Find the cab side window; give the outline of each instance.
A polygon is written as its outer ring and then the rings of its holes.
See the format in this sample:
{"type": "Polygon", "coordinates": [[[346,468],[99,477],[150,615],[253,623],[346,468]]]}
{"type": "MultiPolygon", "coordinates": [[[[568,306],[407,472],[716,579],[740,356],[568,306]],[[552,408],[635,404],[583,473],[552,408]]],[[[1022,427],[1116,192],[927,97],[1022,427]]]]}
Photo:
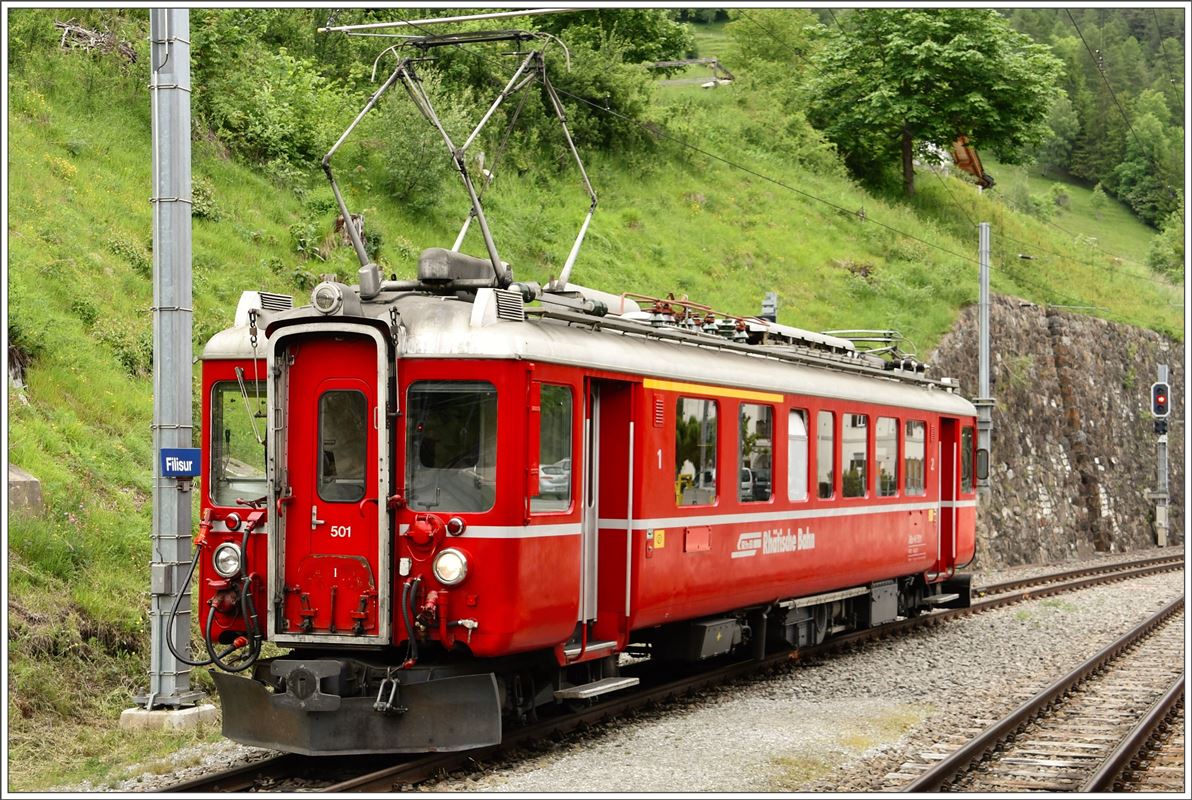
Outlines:
{"type": "Polygon", "coordinates": [[[553,512],[564,511],[570,507],[572,486],[572,391],[570,387],[558,385],[542,384],[540,399],[539,472],[539,496],[531,498],[531,512],[553,512]]]}
{"type": "Polygon", "coordinates": [[[960,454],[961,466],[961,491],[967,493],[974,491],[973,449],[974,441],[974,428],[965,426],[962,430],[960,454]]]}

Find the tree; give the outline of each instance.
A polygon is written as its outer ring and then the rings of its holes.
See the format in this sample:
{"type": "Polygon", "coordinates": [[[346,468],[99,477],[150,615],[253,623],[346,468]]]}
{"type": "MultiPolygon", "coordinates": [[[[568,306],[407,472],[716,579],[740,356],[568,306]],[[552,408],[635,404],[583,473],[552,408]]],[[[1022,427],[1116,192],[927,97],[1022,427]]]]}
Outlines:
{"type": "Polygon", "coordinates": [[[807,9],[749,9],[734,10],[731,21],[723,28],[731,43],[726,63],[731,63],[733,69],[742,68],[751,72],[764,71],[763,81],[771,81],[780,72],[798,75],[805,71],[807,59],[814,47],[809,32],[816,27],[816,17],[807,9]]]}
{"type": "Polygon", "coordinates": [[[866,177],[901,155],[904,188],[907,195],[914,192],[914,157],[936,162],[958,134],[965,134],[978,149],[990,149],[1003,160],[1015,164],[1027,158],[1028,149],[1042,142],[1049,132],[1046,122],[1061,64],[1047,48],[1012,30],[1006,20],[992,9],[867,9],[842,17],[840,27],[823,31],[829,42],[815,56],[817,74],[810,79],[809,117],[839,148],[853,172],[866,177]]]}
{"type": "Polygon", "coordinates": [[[1096,218],[1100,219],[1102,213],[1108,205],[1108,198],[1101,183],[1099,181],[1093,188],[1090,204],[1094,212],[1096,218]]]}
{"type": "Polygon", "coordinates": [[[1161,233],[1153,239],[1147,255],[1147,262],[1153,270],[1168,277],[1174,282],[1182,283],[1184,279],[1184,254],[1185,230],[1184,215],[1185,211],[1183,198],[1180,196],[1177,208],[1164,221],[1161,233]]]}
{"type": "Polygon", "coordinates": [[[1048,115],[1047,124],[1050,132],[1048,137],[1036,152],[1036,159],[1042,168],[1055,173],[1067,172],[1074,142],[1080,131],[1080,121],[1066,92],[1061,91],[1057,94],[1048,115]]]}

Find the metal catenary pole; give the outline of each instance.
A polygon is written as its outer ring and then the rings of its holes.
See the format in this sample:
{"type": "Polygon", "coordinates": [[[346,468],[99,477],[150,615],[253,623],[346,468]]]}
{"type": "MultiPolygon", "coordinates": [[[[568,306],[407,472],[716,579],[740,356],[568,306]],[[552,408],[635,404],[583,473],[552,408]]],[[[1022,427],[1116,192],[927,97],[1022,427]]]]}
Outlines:
{"type": "Polygon", "coordinates": [[[189,17],[186,9],[150,9],[150,93],[152,117],[153,217],[153,452],[153,495],[151,577],[151,658],[149,694],[135,698],[144,708],[192,706],[203,693],[190,690],[188,667],[172,655],[165,639],[170,636],[180,654],[189,652],[191,609],[189,588],[182,585],[191,557],[192,494],[189,480],[164,477],[160,454],[163,448],[190,448],[192,433],[192,358],[191,217],[189,17]],[[172,625],[169,613],[176,591],[185,592],[172,625]]]}
{"type": "MultiPolygon", "coordinates": [[[[989,364],[990,350],[990,308],[989,285],[990,249],[990,224],[982,221],[979,225],[979,379],[978,396],[974,403],[977,409],[978,450],[989,454],[992,424],[992,409],[994,402],[990,395],[990,368],[989,364]]],[[[990,484],[987,471],[978,473],[977,486],[987,492],[990,484]]]]}

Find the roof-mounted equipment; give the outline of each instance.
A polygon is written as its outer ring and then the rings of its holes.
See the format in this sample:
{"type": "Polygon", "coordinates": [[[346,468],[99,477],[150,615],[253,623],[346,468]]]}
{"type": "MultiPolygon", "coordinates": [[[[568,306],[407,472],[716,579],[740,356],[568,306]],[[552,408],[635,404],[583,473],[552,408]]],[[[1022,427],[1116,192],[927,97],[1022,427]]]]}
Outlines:
{"type": "MultiPolygon", "coordinates": [[[[433,248],[423,253],[419,266],[419,287],[455,290],[474,290],[487,287],[508,288],[514,283],[509,265],[501,259],[482,207],[483,186],[478,190],[468,165],[468,150],[501,104],[536,81],[542,85],[551,109],[559,121],[568,147],[577,164],[590,204],[586,215],[559,277],[548,289],[561,289],[565,285],[597,205],[597,198],[567,126],[565,112],[547,73],[543,48],[524,53],[521,48],[530,41],[552,41],[550,34],[514,31],[474,31],[443,35],[409,36],[380,54],[393,53],[398,59],[395,68],[324,157],[321,162],[344,220],[351,216],[331,169],[331,158],[364,117],[393,85],[400,82],[417,109],[440,134],[468,195],[471,207],[452,249],[433,248]],[[426,60],[427,53],[439,47],[507,41],[515,44],[513,55],[522,56],[520,64],[464,142],[458,146],[443,126],[416,71],[416,63],[426,60]],[[458,253],[473,218],[478,223],[488,256],[485,273],[481,275],[477,265],[485,260],[458,253]],[[417,56],[401,56],[401,49],[416,50],[417,56]]],[[[385,290],[400,291],[412,288],[409,281],[383,281],[379,269],[369,259],[356,226],[347,225],[346,229],[359,260],[360,298],[367,301],[385,290]]],[[[491,171],[484,171],[482,164],[479,170],[485,185],[491,180],[491,171]]],[[[512,118],[514,123],[520,111],[520,105],[512,118]]]]}
{"type": "Polygon", "coordinates": [[[899,332],[892,330],[840,330],[823,332],[827,335],[837,336],[850,342],[867,356],[881,358],[883,362],[883,368],[887,370],[901,370],[914,373],[924,373],[927,369],[928,365],[918,359],[914,353],[905,353],[899,348],[905,337],[899,332]]]}

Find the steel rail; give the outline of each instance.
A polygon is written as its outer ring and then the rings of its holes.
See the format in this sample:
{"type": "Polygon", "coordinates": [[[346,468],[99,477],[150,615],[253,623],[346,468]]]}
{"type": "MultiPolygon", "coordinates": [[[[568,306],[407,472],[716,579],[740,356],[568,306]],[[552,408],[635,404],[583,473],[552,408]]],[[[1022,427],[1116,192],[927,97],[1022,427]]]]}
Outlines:
{"type": "Polygon", "coordinates": [[[1131,763],[1152,738],[1159,727],[1168,717],[1172,710],[1184,697],[1184,683],[1185,677],[1182,673],[1170,686],[1163,696],[1158,700],[1101,765],[1083,784],[1078,791],[1084,793],[1113,791],[1115,782],[1119,775],[1128,769],[1131,763]]]}
{"type": "Polygon", "coordinates": [[[273,756],[226,770],[215,775],[209,775],[172,785],[162,790],[171,793],[185,793],[190,794],[207,792],[230,793],[254,790],[262,778],[276,778],[285,777],[301,770],[305,762],[303,756],[288,753],[273,756]]]}
{"type": "Polygon", "coordinates": [[[905,792],[937,792],[976,761],[1009,738],[1022,726],[1037,716],[1043,709],[1105,665],[1185,606],[1182,595],[1136,627],[1105,647],[983,731],[974,738],[901,789],[905,792]]]}
{"type": "MultiPolygon", "coordinates": [[[[944,610],[928,615],[900,620],[887,625],[840,636],[816,646],[777,653],[759,660],[749,659],[600,704],[561,720],[550,720],[511,732],[499,745],[463,754],[443,754],[398,765],[327,787],[322,791],[335,792],[392,791],[397,783],[415,783],[465,762],[470,757],[478,759],[505,752],[524,742],[540,738],[550,733],[567,732],[638,707],[770,668],[782,663],[826,654],[844,647],[979,612],[998,608],[1026,600],[1079,589],[1113,580],[1145,576],[1173,569],[1178,563],[1149,564],[1139,569],[1100,575],[1066,584],[1053,584],[1034,591],[1008,593],[965,608],[944,610]]],[[[1128,562],[1118,567],[1134,566],[1128,562]]]]}
{"type": "MultiPolygon", "coordinates": [[[[781,664],[827,654],[862,642],[884,638],[971,614],[1108,582],[1152,575],[1182,567],[1181,559],[1155,559],[1107,565],[1094,576],[1066,583],[1049,583],[1058,575],[1083,574],[1089,570],[1076,570],[1039,576],[1024,580],[1039,585],[1039,589],[1005,593],[974,604],[968,608],[938,610],[932,613],[837,637],[816,646],[775,653],[761,659],[747,659],[607,701],[565,717],[547,720],[508,731],[499,745],[456,753],[436,753],[413,757],[372,772],[324,787],[319,791],[338,792],[391,791],[395,785],[416,783],[476,760],[507,752],[517,746],[554,733],[563,733],[613,717],[628,710],[682,695],[695,690],[777,667],[781,664]]],[[[238,767],[223,773],[174,785],[164,790],[168,792],[228,792],[243,791],[254,786],[253,773],[273,778],[291,775],[312,764],[310,757],[285,754],[272,759],[238,767]]],[[[336,760],[332,757],[319,757],[319,768],[330,772],[336,760]]]]}
{"type": "Polygon", "coordinates": [[[1001,582],[973,588],[974,597],[997,594],[1019,588],[1084,576],[1116,571],[1127,565],[1136,567],[1140,567],[1177,561],[1183,561],[1183,554],[1179,553],[1142,560],[1090,566],[1063,572],[1001,582]]]}

